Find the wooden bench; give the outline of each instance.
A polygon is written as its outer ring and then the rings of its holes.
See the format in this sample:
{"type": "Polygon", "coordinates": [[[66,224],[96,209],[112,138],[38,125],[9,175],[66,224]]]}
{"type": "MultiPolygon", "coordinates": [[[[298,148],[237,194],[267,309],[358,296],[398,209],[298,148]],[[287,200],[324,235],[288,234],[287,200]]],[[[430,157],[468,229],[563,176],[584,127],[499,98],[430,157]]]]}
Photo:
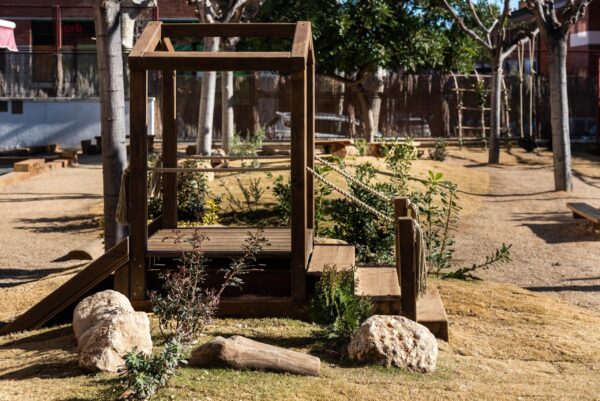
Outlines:
{"type": "Polygon", "coordinates": [[[579,219],[583,219],[587,220],[592,223],[594,230],[600,230],[600,210],[588,204],[584,203],[567,203],[567,207],[572,211],[574,218],[579,219]]]}

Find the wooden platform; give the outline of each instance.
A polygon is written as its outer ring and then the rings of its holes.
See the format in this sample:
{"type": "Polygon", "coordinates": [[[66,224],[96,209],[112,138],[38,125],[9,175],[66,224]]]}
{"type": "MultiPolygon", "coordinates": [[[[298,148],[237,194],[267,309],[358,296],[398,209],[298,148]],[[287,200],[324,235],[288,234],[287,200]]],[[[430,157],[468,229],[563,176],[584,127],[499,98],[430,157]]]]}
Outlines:
{"type": "MultiPolygon", "coordinates": [[[[249,234],[258,232],[256,227],[202,227],[197,230],[202,235],[206,237],[201,246],[201,250],[205,256],[215,258],[241,255],[243,251],[242,247],[249,234]]],[[[148,239],[147,256],[156,257],[179,257],[182,252],[192,250],[191,244],[187,241],[194,235],[194,229],[187,229],[167,230],[163,229],[159,230],[148,239]]],[[[291,257],[291,228],[265,228],[264,233],[267,243],[259,257],[291,257]]]]}
{"type": "MultiPolygon", "coordinates": [[[[360,296],[367,296],[372,300],[375,305],[375,313],[382,314],[401,314],[401,306],[400,299],[401,295],[400,288],[395,267],[379,266],[377,267],[360,267],[356,270],[355,277],[358,281],[356,289],[356,294],[360,296]]],[[[439,292],[436,287],[430,286],[422,297],[417,301],[417,321],[427,327],[435,336],[444,340],[448,341],[448,320],[439,292]]]]}
{"type": "Polygon", "coordinates": [[[600,223],[600,210],[588,204],[584,203],[567,203],[567,207],[572,211],[574,218],[581,218],[585,219],[589,221],[593,224],[595,229],[600,223]]]}

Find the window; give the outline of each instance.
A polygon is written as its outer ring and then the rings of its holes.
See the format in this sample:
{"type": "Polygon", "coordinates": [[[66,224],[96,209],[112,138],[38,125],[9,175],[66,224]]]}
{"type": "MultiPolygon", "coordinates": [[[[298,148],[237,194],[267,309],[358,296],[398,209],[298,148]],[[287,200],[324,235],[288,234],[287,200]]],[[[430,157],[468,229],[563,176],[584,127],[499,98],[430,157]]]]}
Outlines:
{"type": "Polygon", "coordinates": [[[0,112],[8,112],[8,101],[0,101],[0,112]]]}
{"type": "Polygon", "coordinates": [[[12,103],[12,114],[23,114],[23,101],[19,100],[13,100],[12,103]]]}

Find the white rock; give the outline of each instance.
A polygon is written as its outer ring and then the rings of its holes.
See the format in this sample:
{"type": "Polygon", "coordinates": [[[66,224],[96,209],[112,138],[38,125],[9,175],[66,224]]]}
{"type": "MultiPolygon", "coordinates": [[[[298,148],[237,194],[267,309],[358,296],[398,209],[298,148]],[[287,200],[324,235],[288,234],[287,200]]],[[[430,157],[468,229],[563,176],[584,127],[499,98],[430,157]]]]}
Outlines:
{"type": "Polygon", "coordinates": [[[126,296],[116,291],[110,290],[106,290],[87,297],[80,302],[76,307],[74,312],[72,324],[75,336],[78,342],[78,348],[82,350],[91,332],[84,336],[84,334],[102,321],[110,318],[118,314],[133,312],[134,310],[130,302],[126,296]]]}
{"type": "Polygon", "coordinates": [[[103,320],[95,326],[86,343],[80,355],[79,366],[86,371],[93,372],[103,371],[116,372],[124,365],[123,356],[134,349],[147,354],[152,353],[152,342],[150,334],[150,321],[145,312],[129,312],[115,315],[103,320]]]}
{"type": "Polygon", "coordinates": [[[382,365],[388,367],[394,366],[424,373],[435,371],[438,348],[437,341],[431,332],[424,326],[401,316],[393,316],[375,315],[366,320],[361,326],[359,330],[353,337],[348,347],[348,355],[353,360],[364,363],[382,365]]]}
{"type": "MultiPolygon", "coordinates": [[[[217,159],[211,159],[211,166],[214,168],[221,167],[225,167],[228,163],[227,164],[227,159],[221,158],[217,159]]],[[[226,152],[223,149],[219,148],[212,151],[211,156],[216,157],[220,156],[223,157],[227,156],[226,152]]]]}

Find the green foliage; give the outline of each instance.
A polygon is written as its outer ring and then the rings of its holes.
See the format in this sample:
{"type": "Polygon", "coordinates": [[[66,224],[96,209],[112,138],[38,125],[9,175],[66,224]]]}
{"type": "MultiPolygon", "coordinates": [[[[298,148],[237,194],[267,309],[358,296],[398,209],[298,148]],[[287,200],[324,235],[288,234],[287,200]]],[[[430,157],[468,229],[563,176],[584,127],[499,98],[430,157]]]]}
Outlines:
{"type": "Polygon", "coordinates": [[[407,185],[412,162],[417,159],[418,151],[411,138],[401,143],[399,142],[383,143],[382,150],[386,165],[393,173],[393,180],[397,187],[398,194],[402,195],[407,193],[408,189],[407,185]]]}
{"type": "MultiPolygon", "coordinates": [[[[362,263],[379,264],[394,264],[394,228],[392,223],[379,219],[368,211],[345,198],[339,198],[331,201],[331,214],[334,225],[330,232],[332,237],[342,239],[356,246],[357,260],[362,263]]],[[[374,183],[376,169],[371,163],[365,163],[357,166],[355,176],[358,180],[380,192],[392,197],[396,194],[395,186],[390,183],[374,183]]],[[[354,183],[348,182],[350,193],[355,197],[385,214],[393,215],[392,205],[354,183]]]]}
{"type": "Polygon", "coordinates": [[[222,293],[227,287],[241,287],[243,283],[241,277],[245,272],[247,267],[256,262],[256,257],[266,242],[262,230],[248,236],[243,247],[243,254],[232,260],[231,264],[222,271],[224,277],[219,288],[201,288],[206,279],[207,267],[206,261],[200,249],[202,244],[206,239],[196,228],[188,239],[180,232],[176,232],[176,244],[188,243],[192,250],[184,252],[177,270],[165,273],[161,277],[163,281],[163,292],[150,292],[150,299],[152,303],[152,310],[158,319],[160,332],[165,339],[174,338],[178,341],[184,343],[192,341],[200,334],[216,313],[222,293]]]}
{"type": "Polygon", "coordinates": [[[271,174],[269,177],[274,180],[272,190],[277,202],[275,206],[275,211],[281,226],[290,226],[291,210],[291,181],[289,177],[285,180],[283,176],[280,175],[273,179],[271,174]]]}
{"type": "MultiPolygon", "coordinates": [[[[202,172],[192,171],[185,171],[178,174],[177,185],[177,194],[178,220],[196,221],[203,218],[205,200],[207,196],[208,188],[206,176],[202,172]]],[[[161,215],[163,201],[161,196],[149,197],[148,204],[148,213],[150,219],[154,219],[161,215]]],[[[202,166],[200,161],[196,160],[186,160],[183,164],[183,168],[197,168],[202,166]]]]}
{"type": "Polygon", "coordinates": [[[361,156],[367,156],[368,150],[368,142],[364,139],[360,138],[355,140],[355,145],[358,151],[360,157],[361,156]]]}
{"type": "MultiPolygon", "coordinates": [[[[253,133],[248,134],[245,140],[237,133],[234,135],[233,142],[231,146],[230,155],[235,156],[256,156],[258,152],[262,149],[262,145],[265,137],[265,131],[261,129],[253,133]]],[[[253,160],[251,164],[254,167],[258,167],[260,164],[258,160],[253,160]]],[[[244,163],[241,164],[244,166],[244,163]]]]}
{"type": "Polygon", "coordinates": [[[202,216],[202,222],[201,220],[202,225],[214,225],[219,224],[219,214],[221,211],[221,196],[216,198],[207,200],[205,206],[205,210],[202,216]]]}
{"type": "Polygon", "coordinates": [[[126,391],[126,399],[133,400],[146,400],[152,397],[160,388],[165,386],[170,376],[174,374],[177,367],[181,364],[187,363],[183,358],[184,350],[183,346],[175,339],[170,339],[158,355],[149,355],[139,352],[135,349],[125,355],[124,359],[125,363],[126,391]]]}
{"type": "Polygon", "coordinates": [[[432,160],[441,161],[445,161],[445,160],[448,155],[447,145],[445,140],[442,138],[438,138],[440,139],[436,139],[433,150],[429,150],[429,158],[432,160]]]}
{"type": "Polygon", "coordinates": [[[506,264],[512,261],[510,250],[513,244],[507,245],[503,243],[500,248],[496,249],[492,254],[486,257],[485,261],[479,264],[473,264],[469,267],[463,267],[452,272],[446,273],[441,276],[444,278],[450,278],[466,280],[471,279],[477,279],[471,273],[481,269],[488,269],[495,265],[506,264]]]}
{"type": "Polygon", "coordinates": [[[371,316],[373,308],[372,304],[368,299],[355,296],[355,290],[356,284],[353,270],[338,271],[335,266],[325,266],[322,276],[315,289],[315,293],[310,304],[310,310],[311,320],[325,327],[316,334],[338,344],[346,343],[366,319],[371,316]]]}
{"type": "Polygon", "coordinates": [[[451,267],[451,262],[454,252],[454,234],[459,221],[461,208],[458,204],[457,187],[452,182],[443,180],[443,174],[429,171],[427,180],[423,182],[425,191],[421,193],[415,191],[411,195],[412,201],[418,206],[421,226],[424,232],[424,238],[427,250],[427,259],[430,271],[438,275],[441,271],[451,267]]]}

